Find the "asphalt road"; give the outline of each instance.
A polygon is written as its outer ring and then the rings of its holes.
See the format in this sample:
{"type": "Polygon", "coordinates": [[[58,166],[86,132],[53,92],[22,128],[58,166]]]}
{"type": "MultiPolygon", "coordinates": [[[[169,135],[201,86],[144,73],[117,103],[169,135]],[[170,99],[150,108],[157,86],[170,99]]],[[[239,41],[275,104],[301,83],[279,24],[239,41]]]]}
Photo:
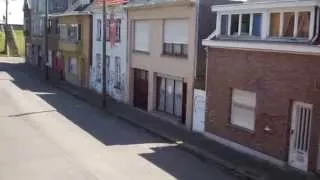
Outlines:
{"type": "Polygon", "coordinates": [[[28,67],[17,59],[5,58],[0,58],[0,180],[90,180],[135,179],[139,180],[164,179],[205,180],[231,180],[237,178],[213,165],[209,164],[163,140],[139,128],[133,126],[124,121],[111,116],[97,108],[91,106],[57,89],[30,75],[28,67]]]}

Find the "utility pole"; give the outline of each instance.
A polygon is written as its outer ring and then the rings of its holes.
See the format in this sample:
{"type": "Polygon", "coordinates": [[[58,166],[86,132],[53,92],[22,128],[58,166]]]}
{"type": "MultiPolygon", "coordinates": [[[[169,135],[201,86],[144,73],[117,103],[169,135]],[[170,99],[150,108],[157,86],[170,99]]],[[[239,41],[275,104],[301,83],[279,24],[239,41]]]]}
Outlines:
{"type": "Polygon", "coordinates": [[[45,64],[45,72],[46,70],[45,79],[48,80],[49,78],[49,70],[48,53],[48,0],[45,0],[45,11],[44,26],[45,26],[44,31],[44,52],[45,50],[44,55],[45,57],[44,58],[46,63],[45,64]]]}
{"type": "Polygon", "coordinates": [[[103,39],[102,48],[103,60],[102,67],[103,65],[102,72],[103,85],[102,88],[102,107],[105,108],[106,106],[106,74],[106,39],[106,20],[106,0],[103,0],[103,34],[103,39]]]}
{"type": "Polygon", "coordinates": [[[5,29],[4,27],[5,31],[5,43],[4,43],[5,45],[4,50],[4,54],[6,54],[7,56],[8,52],[7,46],[8,42],[7,44],[8,40],[8,32],[7,34],[8,28],[8,0],[6,0],[6,8],[5,23],[5,29]]]}

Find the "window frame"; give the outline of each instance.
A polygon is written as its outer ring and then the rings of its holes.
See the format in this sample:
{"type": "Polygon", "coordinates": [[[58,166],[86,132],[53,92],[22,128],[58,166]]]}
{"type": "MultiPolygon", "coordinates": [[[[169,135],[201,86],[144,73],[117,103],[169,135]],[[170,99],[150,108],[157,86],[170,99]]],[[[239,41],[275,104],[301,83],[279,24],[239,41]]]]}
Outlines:
{"type": "Polygon", "coordinates": [[[115,81],[114,88],[120,90],[121,90],[121,57],[117,56],[116,55],[114,63],[115,73],[115,81]]]}
{"type": "Polygon", "coordinates": [[[268,8],[257,10],[258,9],[246,10],[235,10],[231,11],[227,10],[223,11],[218,11],[217,14],[216,28],[216,32],[218,36],[227,37],[244,37],[257,38],[264,40],[303,40],[303,41],[312,39],[314,32],[315,15],[315,11],[313,7],[295,7],[293,8],[268,8]],[[294,32],[294,36],[290,37],[283,37],[283,14],[286,12],[294,12],[295,16],[294,32]],[[299,14],[304,12],[309,12],[310,17],[309,18],[309,24],[308,31],[309,29],[308,37],[298,37],[298,24],[299,14]],[[270,19],[271,13],[280,13],[280,18],[281,24],[279,27],[279,36],[270,36],[270,19]],[[250,25],[249,36],[241,35],[241,26],[242,14],[250,14],[250,25]],[[253,22],[254,14],[261,14],[261,25],[260,36],[254,36],[252,32],[253,32],[253,22]],[[231,14],[239,14],[238,31],[237,35],[231,35],[231,14]],[[223,14],[227,16],[227,33],[222,35],[221,30],[222,18],[223,14]]]}
{"type": "Polygon", "coordinates": [[[263,12],[253,11],[247,11],[249,12],[242,11],[244,12],[239,12],[229,13],[231,12],[226,13],[222,13],[218,15],[217,27],[219,27],[219,35],[225,36],[236,37],[262,37],[263,21],[263,12]],[[253,33],[253,19],[255,14],[261,14],[261,22],[260,26],[261,26],[260,32],[260,36],[254,36],[253,33]],[[242,34],[242,16],[249,14],[249,31],[248,35],[244,34],[242,34]],[[239,16],[238,21],[238,27],[237,34],[233,35],[231,33],[232,19],[232,15],[237,15],[239,16]],[[221,32],[221,28],[222,16],[227,16],[227,31],[226,35],[222,35],[221,32]]]}
{"type": "Polygon", "coordinates": [[[152,27],[151,28],[150,21],[148,20],[133,20],[132,26],[133,30],[133,45],[132,43],[133,49],[132,47],[133,52],[137,52],[145,54],[150,54],[150,31],[152,27]],[[148,35],[147,33],[148,37],[147,48],[146,50],[138,49],[137,50],[136,43],[137,38],[136,35],[136,26],[137,22],[146,23],[148,27],[148,35]]]}
{"type": "Polygon", "coordinates": [[[270,39],[280,38],[283,39],[304,39],[311,40],[314,30],[314,10],[310,8],[293,8],[295,9],[273,10],[269,10],[271,11],[267,14],[268,20],[267,33],[267,37],[270,39]],[[309,12],[310,17],[309,18],[309,24],[308,31],[309,29],[308,37],[299,37],[298,35],[299,13],[303,13],[304,12],[309,12]],[[284,36],[284,13],[291,13],[289,12],[294,13],[294,23],[293,36],[284,36]],[[270,28],[270,18],[272,13],[280,13],[280,17],[279,34],[278,36],[270,36],[269,32],[270,28]]]}
{"type": "Polygon", "coordinates": [[[97,34],[96,39],[97,41],[101,41],[102,39],[102,21],[99,17],[96,22],[97,24],[96,23],[97,30],[97,34]]]}
{"type": "MultiPolygon", "coordinates": [[[[231,89],[231,93],[230,112],[230,117],[229,121],[230,125],[236,127],[240,128],[249,132],[253,132],[256,130],[256,126],[257,118],[256,119],[257,112],[256,114],[257,108],[257,93],[251,91],[234,88],[231,89]],[[253,122],[252,128],[248,127],[243,126],[245,125],[241,125],[235,121],[237,120],[232,118],[235,116],[233,115],[234,111],[234,106],[240,106],[244,109],[251,109],[253,113],[253,122]],[[240,93],[253,95],[255,103],[254,102],[254,107],[251,107],[251,106],[244,103],[234,102],[235,97],[234,99],[235,93],[236,91],[240,92],[240,93]]],[[[239,108],[241,107],[236,107],[239,108]]]]}
{"type": "Polygon", "coordinates": [[[162,55],[170,56],[175,57],[188,58],[189,51],[188,50],[188,40],[189,36],[187,34],[187,43],[165,42],[165,28],[166,21],[176,20],[180,21],[178,20],[186,21],[188,27],[189,19],[185,19],[183,18],[181,19],[164,19],[163,22],[163,34],[162,55]],[[177,48],[181,49],[177,52],[176,53],[176,48],[177,48]]]}

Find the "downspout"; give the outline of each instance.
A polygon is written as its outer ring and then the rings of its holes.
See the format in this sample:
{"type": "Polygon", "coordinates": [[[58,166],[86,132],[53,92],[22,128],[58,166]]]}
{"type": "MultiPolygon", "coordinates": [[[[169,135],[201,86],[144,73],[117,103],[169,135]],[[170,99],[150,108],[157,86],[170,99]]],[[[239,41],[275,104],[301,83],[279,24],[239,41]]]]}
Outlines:
{"type": "MultiPolygon", "coordinates": [[[[194,68],[193,81],[192,98],[191,108],[190,127],[186,127],[191,131],[193,130],[193,117],[194,99],[193,101],[194,97],[195,82],[197,78],[197,69],[198,57],[199,42],[198,42],[200,34],[199,33],[199,14],[200,10],[199,9],[201,0],[197,0],[196,2],[195,0],[195,33],[196,35],[194,41],[195,45],[194,60],[194,68]]],[[[186,121],[186,125],[188,125],[187,123],[186,121]]]]}
{"type": "Polygon", "coordinates": [[[319,28],[320,18],[320,14],[319,7],[316,6],[315,9],[316,18],[315,19],[315,26],[316,24],[315,30],[315,34],[312,39],[311,42],[312,45],[317,44],[317,42],[319,38],[319,28]]]}

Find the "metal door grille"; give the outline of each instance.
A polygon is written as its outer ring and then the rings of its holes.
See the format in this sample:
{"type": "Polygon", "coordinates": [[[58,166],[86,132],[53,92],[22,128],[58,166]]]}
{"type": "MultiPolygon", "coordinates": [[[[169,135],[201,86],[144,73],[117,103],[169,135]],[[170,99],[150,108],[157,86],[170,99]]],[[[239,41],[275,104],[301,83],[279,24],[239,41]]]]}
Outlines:
{"type": "Polygon", "coordinates": [[[312,108],[310,105],[301,103],[297,103],[295,107],[296,109],[295,116],[296,120],[295,129],[295,136],[294,147],[299,151],[308,152],[309,146],[310,136],[310,132],[312,112],[312,108]]]}

